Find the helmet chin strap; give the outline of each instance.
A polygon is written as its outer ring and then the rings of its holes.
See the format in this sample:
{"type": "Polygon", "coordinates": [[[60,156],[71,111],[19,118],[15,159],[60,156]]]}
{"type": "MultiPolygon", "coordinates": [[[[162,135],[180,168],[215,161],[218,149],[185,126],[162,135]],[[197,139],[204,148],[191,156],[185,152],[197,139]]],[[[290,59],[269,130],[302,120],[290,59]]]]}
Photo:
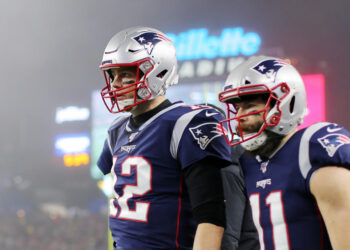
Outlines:
{"type": "MultiPolygon", "coordinates": [[[[261,134],[253,138],[243,142],[241,144],[244,149],[248,151],[252,151],[257,149],[262,145],[264,144],[267,138],[267,136],[265,132],[262,132],[261,134]]],[[[258,133],[249,133],[251,134],[247,134],[246,137],[249,138],[254,136],[258,133]]]]}
{"type": "MultiPolygon", "coordinates": [[[[118,105],[120,110],[124,109],[125,107],[130,106],[134,104],[134,99],[132,98],[128,99],[118,101],[118,105]]],[[[127,110],[124,111],[128,111],[128,112],[133,110],[138,106],[135,106],[127,110]]],[[[136,101],[141,101],[141,99],[136,99],[136,101]]]]}

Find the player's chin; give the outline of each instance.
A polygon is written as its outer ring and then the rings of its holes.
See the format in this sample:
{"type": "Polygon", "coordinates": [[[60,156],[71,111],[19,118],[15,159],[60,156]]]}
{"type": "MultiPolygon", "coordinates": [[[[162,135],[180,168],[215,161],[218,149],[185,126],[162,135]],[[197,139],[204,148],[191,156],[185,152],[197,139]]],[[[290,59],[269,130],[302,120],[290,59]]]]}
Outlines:
{"type": "Polygon", "coordinates": [[[129,105],[124,106],[124,112],[129,112],[135,110],[137,107],[137,105],[131,104],[129,105]]]}
{"type": "Polygon", "coordinates": [[[124,107],[125,112],[126,111],[129,111],[135,106],[131,105],[127,105],[125,106],[124,107]]]}

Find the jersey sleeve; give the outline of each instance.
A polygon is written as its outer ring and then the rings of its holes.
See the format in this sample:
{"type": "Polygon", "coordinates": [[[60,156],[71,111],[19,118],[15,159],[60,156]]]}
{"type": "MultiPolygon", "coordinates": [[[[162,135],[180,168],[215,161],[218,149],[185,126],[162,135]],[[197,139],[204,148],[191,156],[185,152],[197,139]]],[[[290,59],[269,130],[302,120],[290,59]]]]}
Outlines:
{"type": "Polygon", "coordinates": [[[101,153],[97,162],[97,165],[102,172],[106,175],[106,174],[110,173],[113,163],[113,157],[110,150],[108,142],[108,140],[106,139],[104,144],[103,149],[101,153]]]}
{"type": "MultiPolygon", "coordinates": [[[[310,127],[306,130],[304,134],[307,134],[309,130],[314,130],[314,133],[309,132],[310,136],[309,135],[310,139],[308,143],[309,151],[309,159],[304,160],[302,165],[302,170],[304,169],[305,175],[306,173],[307,186],[309,189],[310,180],[313,173],[318,169],[327,166],[340,166],[345,168],[350,169],[350,132],[343,127],[333,123],[320,123],[310,127]]],[[[303,153],[304,149],[301,149],[300,152],[301,158],[308,158],[303,153]]],[[[302,148],[304,143],[302,139],[301,146],[302,148]]]]}
{"type": "MultiPolygon", "coordinates": [[[[222,114],[215,109],[207,108],[191,111],[177,121],[177,125],[179,124],[183,126],[182,134],[180,136],[179,142],[175,156],[180,163],[183,169],[204,158],[210,156],[222,160],[230,162],[230,149],[224,138],[219,121],[224,119],[222,114]]],[[[177,129],[175,125],[175,133],[177,129]]]]}
{"type": "Polygon", "coordinates": [[[107,137],[104,143],[103,149],[97,162],[97,165],[102,172],[106,175],[106,174],[110,173],[113,165],[113,161],[112,148],[117,140],[118,130],[123,124],[129,116],[118,116],[113,122],[109,128],[107,133],[107,137]]]}

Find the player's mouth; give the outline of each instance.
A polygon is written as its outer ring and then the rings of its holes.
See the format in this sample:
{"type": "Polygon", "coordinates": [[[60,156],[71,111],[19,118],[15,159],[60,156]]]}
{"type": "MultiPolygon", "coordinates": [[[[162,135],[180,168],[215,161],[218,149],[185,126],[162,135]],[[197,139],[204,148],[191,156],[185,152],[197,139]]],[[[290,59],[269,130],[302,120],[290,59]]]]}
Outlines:
{"type": "Polygon", "coordinates": [[[252,133],[256,133],[260,130],[259,129],[251,126],[242,126],[242,127],[240,130],[238,126],[236,128],[236,132],[239,137],[240,137],[252,134],[252,133]]]}

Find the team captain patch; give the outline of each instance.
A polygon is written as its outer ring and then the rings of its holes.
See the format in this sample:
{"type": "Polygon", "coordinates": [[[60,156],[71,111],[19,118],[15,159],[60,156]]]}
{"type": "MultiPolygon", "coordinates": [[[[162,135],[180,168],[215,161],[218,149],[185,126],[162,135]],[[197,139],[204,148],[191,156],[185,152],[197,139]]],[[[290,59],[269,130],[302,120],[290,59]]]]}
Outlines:
{"type": "Polygon", "coordinates": [[[317,140],[321,143],[321,144],[327,151],[328,155],[331,157],[333,157],[336,151],[342,146],[346,144],[350,144],[350,138],[342,134],[329,134],[317,140]]]}
{"type": "Polygon", "coordinates": [[[209,144],[213,139],[222,135],[219,128],[222,127],[217,123],[205,123],[189,129],[192,135],[197,141],[200,146],[200,147],[203,151],[209,144]]]}

